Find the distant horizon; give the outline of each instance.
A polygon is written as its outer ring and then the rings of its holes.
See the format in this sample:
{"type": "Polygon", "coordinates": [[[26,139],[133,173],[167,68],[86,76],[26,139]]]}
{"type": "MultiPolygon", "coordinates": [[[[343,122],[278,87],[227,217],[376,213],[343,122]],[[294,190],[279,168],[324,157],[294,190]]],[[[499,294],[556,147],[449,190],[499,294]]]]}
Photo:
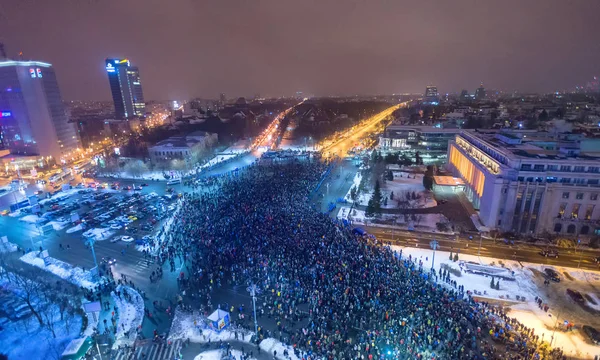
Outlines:
{"type": "Polygon", "coordinates": [[[257,3],[237,0],[215,2],[116,0],[73,2],[64,0],[49,2],[8,2],[0,8],[0,38],[8,56],[15,59],[21,51],[25,56],[53,63],[64,99],[111,99],[104,59],[126,57],[139,69],[145,99],[163,99],[212,98],[223,92],[230,97],[253,94],[293,94],[297,91],[318,95],[347,96],[362,94],[422,93],[427,84],[435,84],[441,93],[459,92],[466,87],[471,93],[482,81],[487,88],[526,93],[545,93],[569,91],[585,84],[596,74],[600,74],[600,47],[596,46],[600,25],[596,18],[600,10],[600,2],[585,1],[539,0],[524,1],[509,0],[434,2],[419,2],[400,0],[393,2],[291,1],[265,0],[257,3]]]}

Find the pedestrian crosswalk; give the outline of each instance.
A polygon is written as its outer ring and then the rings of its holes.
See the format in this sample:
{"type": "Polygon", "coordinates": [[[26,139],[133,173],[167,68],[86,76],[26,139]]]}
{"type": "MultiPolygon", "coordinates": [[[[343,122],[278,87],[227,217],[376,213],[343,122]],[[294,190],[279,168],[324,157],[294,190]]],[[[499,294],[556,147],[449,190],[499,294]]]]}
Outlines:
{"type": "Polygon", "coordinates": [[[183,340],[176,340],[172,342],[167,342],[157,343],[149,341],[138,342],[134,350],[133,348],[126,349],[120,349],[115,356],[110,358],[114,360],[171,360],[180,359],[180,352],[183,344],[183,340]]]}
{"type": "Polygon", "coordinates": [[[150,259],[144,259],[137,261],[137,262],[135,266],[135,272],[139,274],[140,273],[149,273],[148,269],[155,265],[150,259]]]}

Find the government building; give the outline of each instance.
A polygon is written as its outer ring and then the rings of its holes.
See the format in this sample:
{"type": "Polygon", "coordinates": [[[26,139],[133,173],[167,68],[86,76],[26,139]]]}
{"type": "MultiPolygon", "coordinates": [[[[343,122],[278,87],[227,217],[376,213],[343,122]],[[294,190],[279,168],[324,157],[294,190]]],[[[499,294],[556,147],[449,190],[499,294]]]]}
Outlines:
{"type": "Polygon", "coordinates": [[[600,139],[586,138],[580,134],[566,133],[560,134],[532,131],[464,130],[448,143],[448,162],[450,170],[465,183],[464,192],[479,214],[482,223],[489,228],[526,235],[559,234],[572,237],[587,236],[600,232],[600,208],[598,199],[600,192],[600,139]]]}

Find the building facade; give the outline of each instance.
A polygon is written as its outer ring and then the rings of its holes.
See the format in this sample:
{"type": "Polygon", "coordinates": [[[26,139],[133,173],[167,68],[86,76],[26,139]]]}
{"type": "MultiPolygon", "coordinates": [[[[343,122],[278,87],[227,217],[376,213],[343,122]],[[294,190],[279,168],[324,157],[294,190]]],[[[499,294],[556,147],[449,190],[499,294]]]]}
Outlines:
{"type": "Polygon", "coordinates": [[[3,146],[10,150],[12,154],[51,157],[57,162],[61,160],[69,161],[72,154],[80,146],[75,125],[70,123],[64,106],[54,70],[50,64],[37,61],[18,61],[6,60],[0,62],[0,106],[2,122],[0,126],[3,146]]]}
{"type": "Polygon", "coordinates": [[[106,59],[105,64],[115,109],[115,117],[118,119],[124,119],[134,117],[143,117],[145,114],[145,103],[139,74],[139,70],[136,66],[132,66],[128,59],[106,59]]]}
{"type": "Polygon", "coordinates": [[[398,152],[407,152],[413,155],[418,151],[426,163],[444,163],[446,160],[448,144],[462,129],[452,128],[448,129],[429,126],[391,125],[389,125],[379,138],[379,148],[384,151],[398,152]]]}
{"type": "Polygon", "coordinates": [[[437,87],[432,85],[427,85],[426,88],[423,101],[427,104],[436,105],[438,105],[440,100],[439,99],[439,95],[437,87]]]}
{"type": "Polygon", "coordinates": [[[191,162],[195,161],[198,154],[204,150],[212,147],[218,142],[218,138],[217,134],[200,131],[197,131],[184,136],[175,136],[159,142],[148,149],[151,161],[155,164],[163,162],[168,162],[174,160],[182,160],[187,162],[191,162]]]}
{"type": "Polygon", "coordinates": [[[450,169],[465,182],[465,192],[475,209],[479,210],[480,219],[485,226],[507,232],[534,235],[553,233],[574,237],[586,236],[600,232],[600,157],[595,153],[581,151],[580,136],[572,134],[555,134],[535,132],[524,132],[464,131],[448,144],[448,157],[450,169]]]}

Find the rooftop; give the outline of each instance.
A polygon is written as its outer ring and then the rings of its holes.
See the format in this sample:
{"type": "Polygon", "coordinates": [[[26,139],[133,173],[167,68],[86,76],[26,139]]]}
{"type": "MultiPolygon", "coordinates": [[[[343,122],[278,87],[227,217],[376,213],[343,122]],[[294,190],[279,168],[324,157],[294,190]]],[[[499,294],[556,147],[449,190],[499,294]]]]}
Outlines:
{"type": "Polygon", "coordinates": [[[464,181],[459,178],[454,177],[450,176],[434,176],[434,182],[436,185],[445,186],[458,186],[465,185],[464,181]]]}
{"type": "Polygon", "coordinates": [[[20,61],[10,60],[6,60],[4,61],[0,61],[0,67],[17,66],[30,66],[47,67],[51,67],[52,65],[48,63],[37,61],[20,61]]]}

